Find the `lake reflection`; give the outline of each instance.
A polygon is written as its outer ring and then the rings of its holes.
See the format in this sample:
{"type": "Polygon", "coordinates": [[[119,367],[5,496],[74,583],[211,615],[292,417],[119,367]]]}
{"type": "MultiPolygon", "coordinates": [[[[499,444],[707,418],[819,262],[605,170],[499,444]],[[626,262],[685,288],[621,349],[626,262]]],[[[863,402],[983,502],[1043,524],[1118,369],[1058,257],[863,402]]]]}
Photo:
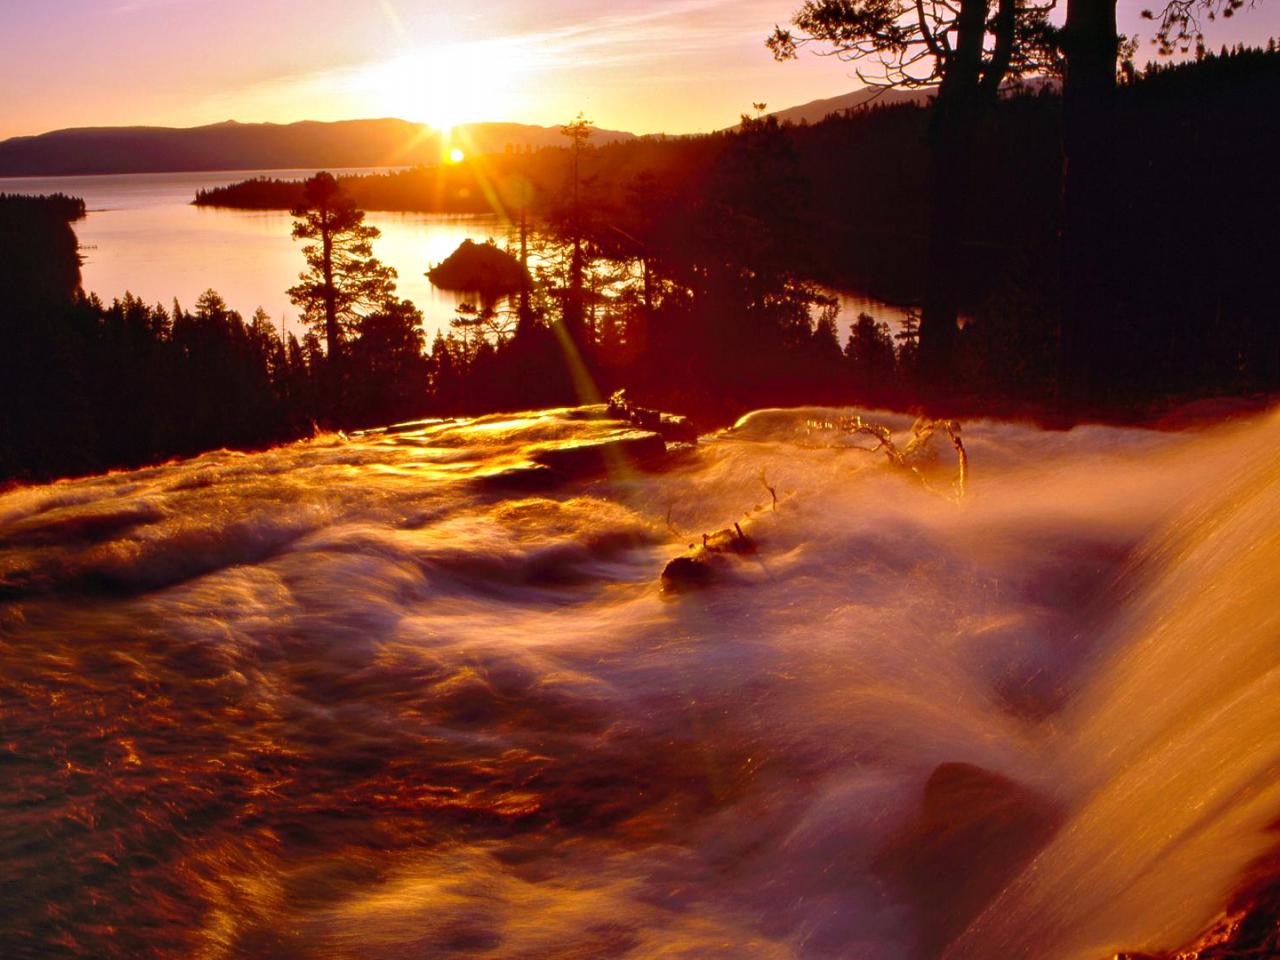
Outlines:
{"type": "MultiPolygon", "coordinates": [[[[90,212],[86,219],[74,225],[82,246],[84,289],[108,301],[129,291],[149,302],[169,306],[175,298],[188,309],[205,289],[216,289],[228,304],[248,317],[259,305],[295,335],[303,330],[285,292],[304,268],[300,243],[291,239],[292,218],[284,211],[245,211],[191,206],[195,192],[257,176],[304,180],[313,170],[274,170],[0,179],[0,193],[42,194],[59,192],[84,198],[90,212]]],[[[508,225],[497,216],[370,212],[365,219],[383,233],[374,244],[374,254],[397,271],[398,292],[421,309],[428,338],[448,326],[463,295],[436,289],[424,276],[427,269],[446,258],[463,240],[507,242],[508,225]]],[[[852,294],[840,294],[839,326],[842,346],[858,313],[865,310],[897,329],[905,313],[897,308],[852,294]]],[[[374,169],[331,171],[336,174],[381,172],[374,169]]]]}
{"type": "MultiPolygon", "coordinates": [[[[303,268],[300,243],[291,238],[292,218],[285,212],[222,210],[189,206],[163,206],[143,209],[106,211],[92,214],[77,228],[85,246],[84,285],[106,299],[128,288],[151,301],[176,295],[184,305],[190,305],[203,290],[212,287],[245,316],[261,305],[276,319],[287,318],[289,328],[297,332],[296,312],[285,292],[303,268]]],[[[503,236],[502,224],[494,217],[457,217],[416,214],[373,213],[366,220],[383,232],[375,244],[375,255],[397,270],[399,295],[411,300],[423,311],[428,333],[448,325],[458,301],[457,295],[433,287],[424,275],[429,266],[442,260],[466,238],[480,240],[503,236]]]]}
{"type": "MultiPolygon", "coordinates": [[[[44,178],[0,179],[0,192],[40,194],[58,192],[84,197],[90,212],[75,228],[82,246],[84,288],[108,301],[128,290],[148,301],[169,305],[175,298],[188,309],[202,292],[212,287],[247,318],[260,305],[295,334],[303,330],[285,292],[304,267],[300,243],[291,239],[292,218],[284,211],[242,211],[191,206],[196,191],[261,175],[302,180],[314,170],[282,170],[44,178]]],[[[505,239],[506,229],[497,217],[370,212],[366,220],[383,232],[373,247],[377,256],[398,271],[398,292],[422,309],[429,338],[452,319],[460,296],[431,286],[424,271],[450,254],[463,240],[505,239]]]]}

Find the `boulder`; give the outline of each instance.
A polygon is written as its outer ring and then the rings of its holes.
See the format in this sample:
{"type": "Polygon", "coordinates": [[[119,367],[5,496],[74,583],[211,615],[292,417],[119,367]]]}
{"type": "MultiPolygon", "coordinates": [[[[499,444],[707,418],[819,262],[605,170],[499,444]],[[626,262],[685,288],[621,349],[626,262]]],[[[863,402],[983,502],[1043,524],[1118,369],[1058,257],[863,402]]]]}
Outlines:
{"type": "Polygon", "coordinates": [[[916,910],[923,957],[936,957],[1016,874],[1052,836],[1062,822],[1059,811],[1036,792],[1000,774],[968,763],[948,762],[935,767],[925,784],[918,816],[878,852],[874,865],[878,873],[916,910]]]}

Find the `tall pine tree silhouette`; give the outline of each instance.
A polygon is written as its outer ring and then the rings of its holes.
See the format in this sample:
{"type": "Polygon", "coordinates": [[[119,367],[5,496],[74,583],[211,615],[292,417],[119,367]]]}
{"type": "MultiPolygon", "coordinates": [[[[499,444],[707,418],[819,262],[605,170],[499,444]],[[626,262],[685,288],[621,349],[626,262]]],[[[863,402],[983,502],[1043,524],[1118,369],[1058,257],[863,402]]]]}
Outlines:
{"type": "Polygon", "coordinates": [[[293,239],[313,241],[303,248],[308,270],[300,274],[300,283],[287,290],[292,303],[301,308],[303,317],[318,333],[323,333],[330,362],[341,356],[345,339],[358,325],[360,320],[394,298],[396,272],[372,256],[372,241],[380,236],[380,230],[364,223],[365,212],[357,208],[331,174],[322,171],[306,182],[303,202],[290,213],[296,218],[293,229],[293,239]]]}

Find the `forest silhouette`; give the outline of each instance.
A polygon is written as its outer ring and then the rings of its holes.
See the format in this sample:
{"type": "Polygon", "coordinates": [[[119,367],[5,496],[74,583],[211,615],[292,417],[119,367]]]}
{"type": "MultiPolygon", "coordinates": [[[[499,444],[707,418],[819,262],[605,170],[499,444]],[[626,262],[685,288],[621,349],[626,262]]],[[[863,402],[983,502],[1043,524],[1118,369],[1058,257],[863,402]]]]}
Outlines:
{"type": "Polygon", "coordinates": [[[1280,142],[1280,53],[1239,47],[1139,71],[1124,66],[1105,106],[1105,171],[1095,128],[1083,142],[1066,121],[1082,108],[1052,82],[1011,90],[1017,70],[987,63],[969,75],[982,94],[943,122],[944,86],[929,107],[899,104],[792,127],[756,116],[719,135],[592,144],[587,120],[565,125],[565,148],[509,151],[456,164],[366,177],[317,177],[305,183],[254,180],[200,194],[198,204],[293,210],[307,270],[290,292],[311,332],[283,338],[262,310],[246,320],[211,290],[190,308],[144,304],[128,294],[108,305],[81,291],[74,225],[85,209],[72,197],[0,197],[0,335],[4,336],[0,476],[36,478],[147,463],[218,447],[255,448],[329,429],[353,429],[415,418],[598,401],[621,388],[635,401],[719,424],[754,406],[831,403],[1032,417],[1063,423],[1089,418],[1149,421],[1171,405],[1209,396],[1266,394],[1280,386],[1280,332],[1269,265],[1280,192],[1268,164],[1280,142]],[[418,308],[396,295],[394,273],[377,261],[377,231],[363,224],[363,209],[497,212],[513,225],[504,246],[472,244],[436,268],[435,281],[470,294],[448,331],[425,343],[418,308]],[[864,290],[920,309],[897,334],[871,314],[860,317],[840,343],[829,288],[864,290]],[[1077,184],[1063,183],[1063,149],[1076,151],[1077,184]]]}

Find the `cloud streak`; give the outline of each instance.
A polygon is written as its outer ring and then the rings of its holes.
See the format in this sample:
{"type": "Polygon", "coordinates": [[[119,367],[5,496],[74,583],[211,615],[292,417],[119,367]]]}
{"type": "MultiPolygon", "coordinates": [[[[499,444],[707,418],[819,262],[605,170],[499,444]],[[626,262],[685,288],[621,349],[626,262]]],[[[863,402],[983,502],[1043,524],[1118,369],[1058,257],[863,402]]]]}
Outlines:
{"type": "MultiPolygon", "coordinates": [[[[716,0],[681,0],[635,12],[606,14],[587,21],[541,30],[417,46],[417,54],[427,59],[442,45],[462,52],[453,57],[481,62],[505,62],[513,71],[531,78],[535,75],[637,67],[670,61],[673,69],[689,70],[689,56],[707,58],[717,48],[737,46],[758,39],[762,50],[764,32],[742,25],[742,4],[716,0]]],[[[363,75],[383,62],[371,60],[360,64],[349,64],[312,71],[280,74],[248,89],[260,96],[307,91],[318,94],[360,87],[363,75]]],[[[414,39],[388,0],[380,2],[397,33],[412,48],[414,39]]]]}
{"type": "MultiPolygon", "coordinates": [[[[379,0],[365,4],[325,0],[65,0],[92,42],[87,62],[59,71],[54,82],[28,83],[21,118],[9,118],[16,127],[74,115],[77,121],[195,123],[231,117],[247,120],[329,119],[384,114],[422,92],[436,99],[455,96],[459,109],[478,99],[488,103],[485,119],[548,122],[587,108],[601,123],[641,130],[701,130],[733,121],[748,90],[780,100],[779,85],[795,89],[825,69],[809,64],[776,70],[764,48],[764,39],[777,18],[801,0],[613,0],[609,5],[575,0],[379,0]],[[176,31],[200,37],[209,55],[192,62],[161,90],[149,81],[170,63],[160,53],[176,31]],[[429,67],[419,72],[429,78],[396,98],[391,77],[413,77],[415,60],[429,67]],[[677,102],[654,103],[655,90],[688,92],[677,102]],[[444,78],[428,65],[442,59],[451,67],[444,78]],[[60,114],[47,108],[59,97],[64,101],[60,114]],[[92,86],[92,100],[74,91],[92,86]]],[[[55,43],[51,17],[33,7],[21,17],[55,43]]],[[[811,99],[848,89],[837,71],[824,71],[833,80],[820,87],[810,80],[811,99]]],[[[32,51],[28,70],[0,63],[0,82],[8,71],[23,82],[42,63],[32,51]]]]}
{"type": "Polygon", "coordinates": [[[113,8],[113,13],[122,16],[128,16],[154,9],[163,7],[186,6],[192,6],[207,3],[211,0],[127,0],[113,8]]]}

